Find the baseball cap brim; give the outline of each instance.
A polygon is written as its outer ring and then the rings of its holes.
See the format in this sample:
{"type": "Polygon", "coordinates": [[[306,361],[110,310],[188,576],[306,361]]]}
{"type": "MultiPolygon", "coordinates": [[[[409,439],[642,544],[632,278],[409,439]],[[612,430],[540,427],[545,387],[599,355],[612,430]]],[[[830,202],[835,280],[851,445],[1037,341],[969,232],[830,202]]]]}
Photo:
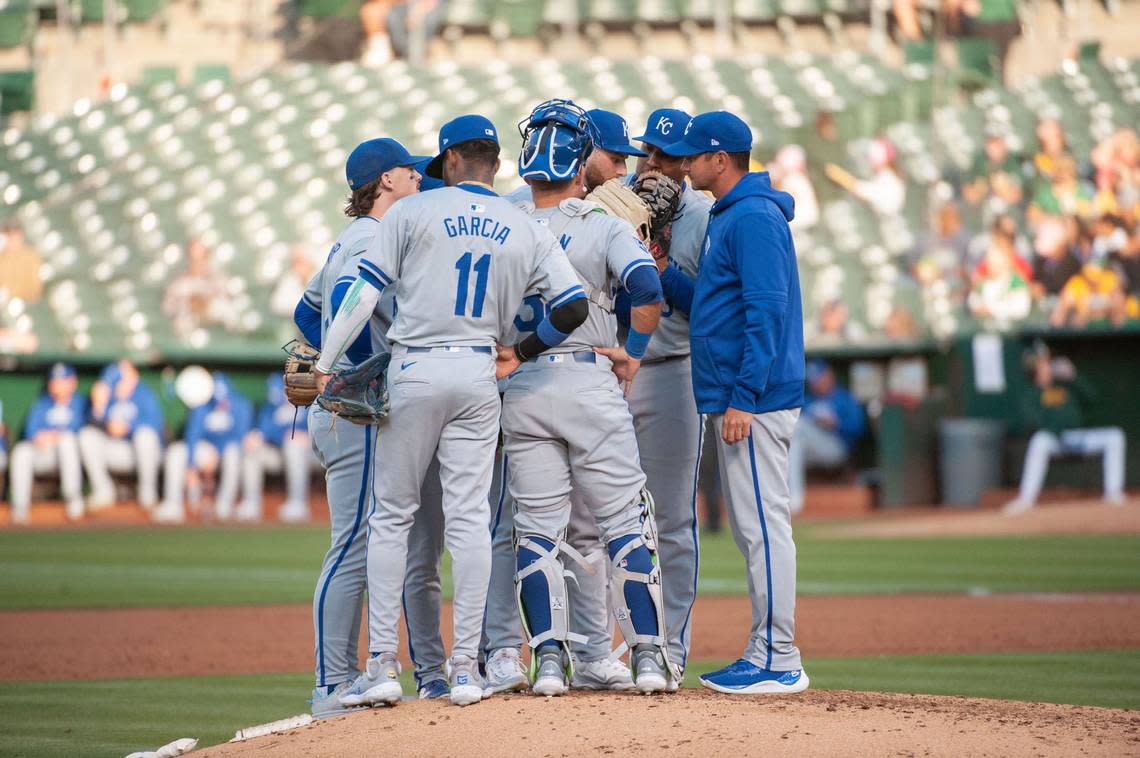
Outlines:
{"type": "Polygon", "coordinates": [[[667,155],[678,157],[686,157],[700,154],[711,151],[707,148],[690,145],[683,140],[663,146],[659,148],[667,155]]]}
{"type": "Polygon", "coordinates": [[[652,134],[647,134],[634,137],[632,141],[648,144],[661,150],[664,150],[670,143],[664,141],[652,134]]]}
{"type": "Polygon", "coordinates": [[[601,149],[610,152],[628,156],[647,157],[646,153],[632,145],[619,145],[597,145],[601,149]]]}
{"type": "Polygon", "coordinates": [[[443,158],[446,150],[431,158],[427,164],[423,172],[426,176],[437,179],[443,179],[442,172],[443,158]]]}

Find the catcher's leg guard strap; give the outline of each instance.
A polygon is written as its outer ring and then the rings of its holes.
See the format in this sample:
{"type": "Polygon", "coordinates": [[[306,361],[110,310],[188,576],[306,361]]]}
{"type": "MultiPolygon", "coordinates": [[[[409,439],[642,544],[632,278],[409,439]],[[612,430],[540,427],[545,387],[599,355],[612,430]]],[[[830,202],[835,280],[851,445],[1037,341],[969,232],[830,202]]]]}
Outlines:
{"type": "Polygon", "coordinates": [[[586,641],[581,636],[570,633],[566,578],[574,575],[564,569],[557,556],[566,549],[560,540],[554,542],[543,536],[527,535],[517,538],[517,569],[515,585],[523,627],[531,649],[556,645],[568,650],[568,641],[586,641]]]}
{"type": "Polygon", "coordinates": [[[624,535],[611,540],[607,547],[612,563],[610,586],[611,602],[626,644],[631,648],[637,644],[652,644],[665,648],[666,639],[660,569],[656,555],[656,529],[651,495],[643,488],[638,506],[641,511],[641,533],[624,535]]]}

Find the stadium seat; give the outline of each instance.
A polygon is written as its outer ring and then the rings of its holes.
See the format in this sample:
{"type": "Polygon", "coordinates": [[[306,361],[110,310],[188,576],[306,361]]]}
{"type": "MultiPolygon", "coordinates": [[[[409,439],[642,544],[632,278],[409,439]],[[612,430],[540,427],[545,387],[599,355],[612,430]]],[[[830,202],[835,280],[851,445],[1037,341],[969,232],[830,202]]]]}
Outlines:
{"type": "Polygon", "coordinates": [[[177,79],[177,66],[149,66],[142,71],[141,84],[145,86],[155,84],[159,82],[166,81],[175,82],[177,79]]]}
{"type": "Polygon", "coordinates": [[[0,3],[0,49],[18,47],[30,41],[35,31],[37,23],[35,9],[31,3],[24,0],[16,0],[16,2],[0,3]]]}
{"type": "Polygon", "coordinates": [[[990,39],[965,37],[958,40],[956,45],[958,56],[955,78],[958,84],[967,88],[972,89],[988,86],[995,81],[995,52],[993,43],[990,39]]]}
{"type": "Polygon", "coordinates": [[[355,16],[360,4],[359,0],[296,0],[297,15],[319,19],[341,16],[355,16]]]}
{"type": "Polygon", "coordinates": [[[31,70],[24,71],[6,71],[0,72],[0,113],[5,115],[16,112],[32,110],[35,100],[35,73],[31,70]]]}
{"type": "Polygon", "coordinates": [[[124,4],[127,12],[127,20],[133,22],[137,22],[149,20],[159,14],[166,6],[168,0],[126,0],[124,4]]]}

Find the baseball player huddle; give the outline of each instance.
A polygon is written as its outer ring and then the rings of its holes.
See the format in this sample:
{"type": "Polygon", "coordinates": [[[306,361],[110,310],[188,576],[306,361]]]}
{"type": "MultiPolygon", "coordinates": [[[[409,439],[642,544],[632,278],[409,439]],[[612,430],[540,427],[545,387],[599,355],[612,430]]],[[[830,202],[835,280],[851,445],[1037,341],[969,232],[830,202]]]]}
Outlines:
{"type": "Polygon", "coordinates": [[[313,448],[325,470],[333,538],[315,590],[316,678],[312,712],[319,717],[403,699],[397,650],[399,614],[404,614],[419,696],[469,705],[497,692],[524,690],[551,697],[571,688],[673,693],[684,681],[699,563],[695,492],[705,417],[715,430],[729,522],[746,561],[753,613],[751,634],[741,659],[700,679],[704,686],[729,694],[794,693],[809,686],[794,641],[795,568],[787,483],[789,442],[803,399],[804,366],[799,285],[791,236],[792,198],[772,188],[765,173],[748,173],[752,135],[744,121],[722,110],[692,117],[674,108],[654,111],[636,148],[620,115],[551,99],[520,123],[519,173],[527,186],[504,198],[491,187],[499,168],[500,136],[488,118],[465,114],[442,126],[436,157],[413,156],[391,138],[362,142],[347,159],[350,221],[297,306],[294,320],[318,354],[309,377],[320,396],[307,417],[313,448]],[[337,423],[338,391],[376,354],[388,362],[382,392],[370,378],[368,394],[381,404],[378,423],[337,423]],[[445,545],[453,558],[454,636],[449,659],[440,635],[440,562],[445,545]],[[367,588],[368,660],[362,673],[357,664],[357,636],[367,588]],[[612,617],[625,642],[614,648],[612,617]]]}

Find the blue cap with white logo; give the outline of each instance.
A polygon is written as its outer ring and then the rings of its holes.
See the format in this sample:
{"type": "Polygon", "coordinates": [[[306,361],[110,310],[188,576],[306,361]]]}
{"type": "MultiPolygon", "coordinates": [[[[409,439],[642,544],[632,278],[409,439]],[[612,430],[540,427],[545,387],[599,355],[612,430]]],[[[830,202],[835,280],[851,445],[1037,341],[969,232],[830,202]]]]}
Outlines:
{"type": "Polygon", "coordinates": [[[388,138],[378,138],[363,142],[354,149],[346,161],[346,176],[350,189],[355,190],[377,179],[384,173],[398,167],[411,167],[427,156],[412,156],[398,141],[388,138]]]}
{"type": "Polygon", "coordinates": [[[649,116],[644,134],[634,138],[635,141],[646,143],[661,149],[677,141],[692,118],[690,114],[678,109],[663,108],[654,111],[649,116]]]}
{"type": "Polygon", "coordinates": [[[691,156],[706,153],[723,151],[730,153],[750,152],[752,148],[752,132],[744,120],[724,110],[699,114],[690,121],[679,140],[662,148],[667,155],[678,156],[691,156]]]}
{"type": "Polygon", "coordinates": [[[586,112],[591,123],[594,127],[597,147],[607,151],[624,155],[645,156],[646,154],[630,143],[628,126],[624,118],[619,114],[596,108],[586,112]]]}
{"type": "Polygon", "coordinates": [[[448,122],[439,131],[439,152],[426,166],[426,176],[438,179],[442,179],[443,156],[446,150],[466,142],[477,140],[490,140],[499,145],[497,130],[492,122],[484,116],[471,114],[458,117],[448,122]]]}
{"type": "Polygon", "coordinates": [[[57,362],[50,367],[48,376],[50,380],[61,379],[68,379],[76,377],[76,369],[67,363],[57,362]]]}

